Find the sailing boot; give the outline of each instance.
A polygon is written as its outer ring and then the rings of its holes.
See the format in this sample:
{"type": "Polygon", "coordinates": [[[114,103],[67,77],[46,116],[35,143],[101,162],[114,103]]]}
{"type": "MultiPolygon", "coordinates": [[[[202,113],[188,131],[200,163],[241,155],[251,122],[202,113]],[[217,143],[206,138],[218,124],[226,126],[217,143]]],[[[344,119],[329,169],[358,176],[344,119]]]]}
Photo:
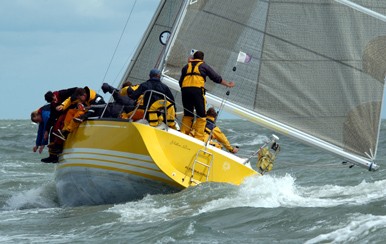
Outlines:
{"type": "Polygon", "coordinates": [[[49,151],[49,155],[53,155],[56,156],[62,153],[63,149],[63,142],[64,142],[63,140],[59,138],[55,138],[55,140],[53,144],[50,144],[49,150],[47,151],[49,151]]]}
{"type": "Polygon", "coordinates": [[[197,118],[195,124],[195,133],[194,137],[202,141],[204,141],[205,134],[204,133],[206,125],[206,118],[197,118]]]}
{"type": "Polygon", "coordinates": [[[58,161],[58,156],[53,154],[50,154],[49,157],[41,159],[41,162],[46,163],[57,163],[58,161]]]}
{"type": "Polygon", "coordinates": [[[111,86],[107,83],[103,83],[101,88],[103,92],[104,93],[108,93],[106,92],[113,94],[113,93],[117,93],[120,91],[111,86]]]}
{"type": "Polygon", "coordinates": [[[193,122],[193,117],[187,116],[183,116],[181,124],[181,127],[180,132],[181,132],[185,134],[189,135],[189,133],[190,133],[193,122]]]}

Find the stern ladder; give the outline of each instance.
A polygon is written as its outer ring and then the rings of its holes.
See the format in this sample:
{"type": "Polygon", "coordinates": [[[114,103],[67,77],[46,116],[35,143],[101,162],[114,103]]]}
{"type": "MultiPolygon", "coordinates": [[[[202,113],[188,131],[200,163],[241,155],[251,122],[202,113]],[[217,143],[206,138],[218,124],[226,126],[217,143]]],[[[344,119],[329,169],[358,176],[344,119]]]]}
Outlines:
{"type": "MultiPolygon", "coordinates": [[[[212,168],[214,155],[208,151],[204,149],[201,149],[197,151],[197,152],[192,165],[192,170],[191,179],[190,181],[196,184],[198,184],[201,182],[199,181],[194,179],[194,175],[195,171],[197,173],[195,170],[196,165],[198,164],[203,166],[205,170],[205,168],[207,168],[206,181],[208,181],[211,168],[212,168]],[[205,158],[209,162],[204,162],[200,161],[200,158],[205,158]]],[[[202,175],[205,175],[205,173],[203,169],[202,175]]]]}

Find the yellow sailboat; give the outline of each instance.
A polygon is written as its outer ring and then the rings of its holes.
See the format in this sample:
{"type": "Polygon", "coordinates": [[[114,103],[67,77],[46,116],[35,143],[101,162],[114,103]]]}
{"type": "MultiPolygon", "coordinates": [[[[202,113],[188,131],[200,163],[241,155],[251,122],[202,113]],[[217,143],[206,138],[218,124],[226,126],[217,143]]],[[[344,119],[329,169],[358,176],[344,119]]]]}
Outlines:
{"type": "MultiPolygon", "coordinates": [[[[236,85],[228,97],[224,87],[215,87],[210,81],[205,85],[207,102],[213,106],[221,108],[262,126],[338,156],[351,165],[357,165],[373,171],[379,167],[375,162],[380,126],[380,117],[385,75],[384,54],[386,25],[384,16],[374,11],[380,9],[378,1],[368,2],[365,7],[347,0],[309,0],[305,2],[249,0],[183,0],[161,0],[152,20],[121,80],[121,84],[127,81],[137,84],[146,81],[148,72],[155,67],[162,71],[162,81],[176,92],[175,98],[180,98],[179,78],[181,69],[186,63],[191,50],[202,50],[205,54],[205,60],[226,80],[235,81],[236,85]]],[[[276,140],[275,136],[247,159],[236,156],[172,129],[163,124],[153,127],[144,120],[133,121],[102,116],[85,121],[67,138],[55,175],[57,192],[62,205],[70,206],[124,202],[140,198],[148,194],[174,192],[205,182],[220,182],[240,185],[247,177],[264,173],[267,168],[251,167],[249,160],[257,155],[259,163],[271,163],[276,152],[276,140]]]]}
{"type": "Polygon", "coordinates": [[[191,137],[171,128],[167,129],[165,125],[154,127],[138,122],[97,119],[81,124],[75,133],[71,133],[66,142],[56,173],[56,178],[58,193],[62,204],[68,206],[84,205],[122,202],[141,198],[147,194],[151,194],[173,192],[208,181],[229,183],[238,185],[247,177],[258,173],[243,159],[191,137]]]}

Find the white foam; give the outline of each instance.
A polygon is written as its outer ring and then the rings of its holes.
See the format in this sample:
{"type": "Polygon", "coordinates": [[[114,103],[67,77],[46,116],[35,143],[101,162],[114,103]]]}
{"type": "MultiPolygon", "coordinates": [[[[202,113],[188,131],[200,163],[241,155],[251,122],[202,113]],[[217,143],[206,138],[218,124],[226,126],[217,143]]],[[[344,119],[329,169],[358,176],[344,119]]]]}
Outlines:
{"type": "Polygon", "coordinates": [[[50,198],[49,193],[47,197],[47,194],[49,190],[47,185],[44,185],[37,188],[30,189],[26,191],[20,192],[18,192],[6,201],[5,205],[3,208],[6,210],[22,209],[37,208],[48,208],[55,207],[58,205],[50,198]]]}
{"type": "Polygon", "coordinates": [[[189,225],[186,231],[185,232],[186,236],[191,236],[195,233],[195,229],[194,226],[196,223],[196,221],[192,221],[194,222],[189,223],[189,225]]]}
{"type": "Polygon", "coordinates": [[[304,195],[309,195],[318,198],[334,198],[336,201],[336,203],[343,204],[362,205],[373,201],[378,199],[382,199],[386,197],[386,180],[377,181],[369,183],[363,180],[359,185],[350,186],[325,185],[316,187],[300,187],[304,195]]]}
{"type": "Polygon", "coordinates": [[[335,230],[330,233],[322,234],[312,239],[304,242],[308,244],[319,243],[348,243],[359,242],[363,236],[368,236],[370,232],[374,232],[379,229],[384,229],[386,226],[386,216],[381,216],[367,215],[357,214],[349,219],[347,223],[341,223],[342,227],[335,230]]]}
{"type": "Polygon", "coordinates": [[[382,199],[386,197],[386,180],[370,183],[363,182],[356,186],[347,187],[347,186],[326,185],[322,186],[302,187],[297,185],[294,178],[288,174],[283,177],[278,177],[267,175],[260,177],[252,177],[246,180],[240,187],[236,194],[227,196],[223,198],[214,200],[205,204],[201,209],[201,212],[205,212],[218,210],[235,207],[253,207],[266,208],[289,207],[332,207],[346,204],[357,205],[361,205],[378,199],[382,199]]]}
{"type": "Polygon", "coordinates": [[[212,212],[232,208],[242,207],[271,208],[285,207],[289,208],[302,207],[306,208],[319,207],[333,207],[341,205],[362,205],[375,200],[386,198],[386,180],[379,181],[372,183],[363,182],[355,186],[347,186],[329,185],[304,187],[297,184],[295,178],[288,174],[282,177],[267,175],[260,177],[250,177],[241,186],[235,186],[227,184],[203,184],[186,190],[176,194],[148,196],[141,200],[120,205],[116,205],[108,210],[120,214],[123,222],[137,223],[162,221],[194,216],[203,213],[212,212]]]}
{"type": "Polygon", "coordinates": [[[156,241],[156,244],[169,243],[173,243],[177,241],[173,238],[169,236],[165,236],[163,237],[159,240],[156,241]]]}
{"type": "Polygon", "coordinates": [[[249,178],[239,187],[237,191],[230,195],[223,198],[213,200],[204,205],[199,212],[207,212],[225,209],[227,208],[244,207],[251,207],[274,208],[290,204],[294,202],[300,203],[302,199],[296,187],[294,178],[289,175],[279,178],[268,176],[261,177],[253,177],[249,178]]]}
{"type": "Polygon", "coordinates": [[[108,210],[109,211],[117,213],[121,215],[121,221],[126,222],[136,223],[149,222],[149,223],[154,222],[167,220],[170,213],[176,210],[176,209],[164,204],[161,204],[154,200],[154,196],[148,196],[143,199],[139,201],[133,202],[129,202],[124,204],[116,205],[108,210]]]}
{"type": "Polygon", "coordinates": [[[249,139],[237,140],[238,141],[237,145],[242,146],[249,146],[247,147],[254,146],[260,146],[265,143],[265,142],[269,140],[269,138],[267,136],[258,134],[260,135],[253,136],[253,137],[249,139]]]}

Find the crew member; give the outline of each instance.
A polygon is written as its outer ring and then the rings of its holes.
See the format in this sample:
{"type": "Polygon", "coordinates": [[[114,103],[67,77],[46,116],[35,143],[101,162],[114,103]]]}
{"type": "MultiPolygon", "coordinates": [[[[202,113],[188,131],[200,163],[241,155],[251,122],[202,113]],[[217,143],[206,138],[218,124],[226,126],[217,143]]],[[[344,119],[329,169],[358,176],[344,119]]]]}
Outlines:
{"type": "Polygon", "coordinates": [[[103,97],[102,97],[93,90],[87,87],[81,88],[77,88],[72,96],[67,99],[55,109],[59,111],[65,110],[73,106],[76,106],[76,108],[70,109],[67,112],[65,117],[63,130],[58,130],[57,133],[61,139],[65,140],[68,134],[78,127],[78,125],[92,115],[97,116],[103,111],[102,107],[91,108],[92,105],[101,105],[105,104],[103,97]]]}
{"type": "Polygon", "coordinates": [[[234,82],[228,82],[222,79],[222,77],[213,70],[209,65],[204,62],[204,53],[201,51],[196,51],[193,56],[193,59],[189,60],[188,64],[183,67],[181,71],[181,76],[179,80],[179,84],[181,88],[182,101],[184,109],[184,114],[182,121],[181,132],[186,134],[190,133],[194,118],[193,110],[196,109],[196,114],[197,116],[195,124],[195,139],[204,140],[204,133],[206,122],[206,109],[205,88],[204,88],[207,76],[214,82],[230,88],[235,86],[234,82]]]}
{"type": "Polygon", "coordinates": [[[210,144],[219,148],[225,147],[229,152],[233,153],[237,153],[239,149],[236,147],[232,146],[225,135],[220,129],[218,126],[216,126],[217,113],[213,107],[212,107],[207,110],[206,114],[207,114],[205,130],[204,141],[206,142],[210,139],[209,144],[210,144]]]}
{"type": "MultiPolygon", "coordinates": [[[[38,130],[35,145],[33,148],[33,152],[34,152],[38,151],[40,155],[41,154],[44,148],[48,143],[48,139],[44,136],[50,115],[50,104],[48,104],[31,113],[31,121],[38,124],[38,130]]],[[[49,151],[49,157],[41,159],[42,162],[48,163],[50,162],[54,163],[58,162],[58,158],[56,154],[54,154],[49,151]]]]}

